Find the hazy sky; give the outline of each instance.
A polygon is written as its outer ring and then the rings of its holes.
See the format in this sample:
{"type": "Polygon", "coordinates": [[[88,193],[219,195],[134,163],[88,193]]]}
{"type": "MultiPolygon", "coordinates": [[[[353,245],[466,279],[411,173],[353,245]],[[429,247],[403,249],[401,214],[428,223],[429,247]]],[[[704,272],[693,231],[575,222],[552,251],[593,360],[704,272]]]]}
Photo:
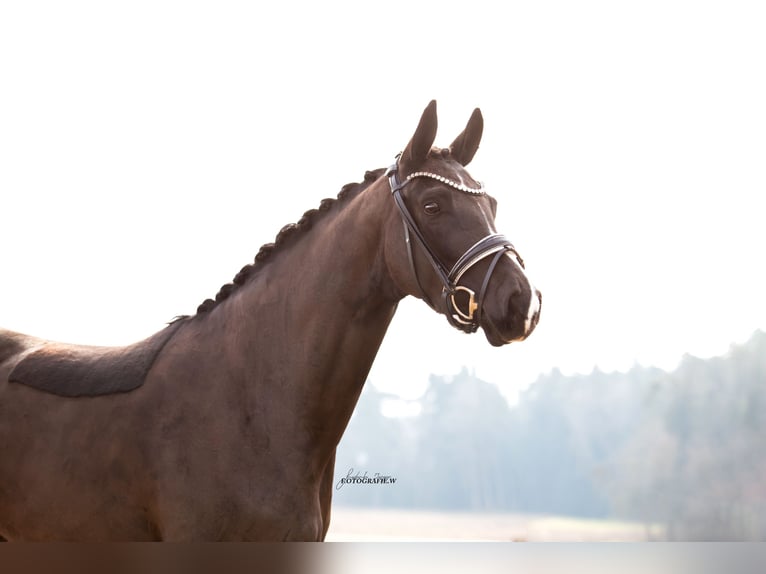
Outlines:
{"type": "Polygon", "coordinates": [[[0,326],[54,339],[94,344],[129,343],[155,331],[176,314],[192,313],[202,300],[215,294],[279,229],[372,168],[386,166],[409,139],[428,100],[438,99],[440,128],[436,143],[446,147],[463,127],[474,107],[482,107],[486,124],[484,141],[470,170],[499,201],[498,228],[515,242],[545,300],[540,326],[528,342],[492,349],[481,334],[464,336],[414,298],[402,303],[370,376],[378,387],[413,398],[422,392],[429,372],[449,374],[466,365],[510,395],[556,365],[566,372],[626,369],[636,362],[672,368],[684,353],[718,355],[766,324],[762,197],[766,188],[766,10],[762,2],[450,2],[152,2],[3,2],[0,14],[0,326]]]}

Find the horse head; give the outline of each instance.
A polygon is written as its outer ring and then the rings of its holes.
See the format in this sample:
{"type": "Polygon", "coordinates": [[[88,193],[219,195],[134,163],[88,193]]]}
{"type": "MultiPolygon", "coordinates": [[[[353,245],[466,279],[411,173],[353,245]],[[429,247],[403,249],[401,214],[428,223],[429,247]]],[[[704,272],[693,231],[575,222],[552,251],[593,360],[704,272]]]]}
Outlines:
{"type": "Polygon", "coordinates": [[[414,134],[404,150],[386,173],[398,215],[390,218],[387,234],[386,263],[392,278],[402,292],[424,299],[435,311],[444,314],[454,327],[470,334],[481,327],[490,343],[495,346],[523,340],[531,334],[540,318],[541,295],[527,276],[522,259],[511,242],[496,231],[495,220],[497,203],[465,169],[478,149],[483,129],[483,119],[479,109],[475,109],[464,130],[447,149],[433,147],[437,129],[436,101],[432,101],[425,110],[414,134]]]}

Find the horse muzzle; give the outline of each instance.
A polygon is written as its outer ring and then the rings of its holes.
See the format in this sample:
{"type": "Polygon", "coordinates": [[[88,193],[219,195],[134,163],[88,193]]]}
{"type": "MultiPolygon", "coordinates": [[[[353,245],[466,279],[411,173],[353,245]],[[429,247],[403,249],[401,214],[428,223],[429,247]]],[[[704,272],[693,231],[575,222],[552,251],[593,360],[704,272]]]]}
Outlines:
{"type": "Polygon", "coordinates": [[[515,273],[503,281],[498,281],[495,289],[485,298],[481,325],[489,342],[494,346],[500,346],[511,343],[525,340],[535,329],[540,319],[542,303],[542,293],[536,289],[528,279],[523,269],[511,258],[515,273]]]}

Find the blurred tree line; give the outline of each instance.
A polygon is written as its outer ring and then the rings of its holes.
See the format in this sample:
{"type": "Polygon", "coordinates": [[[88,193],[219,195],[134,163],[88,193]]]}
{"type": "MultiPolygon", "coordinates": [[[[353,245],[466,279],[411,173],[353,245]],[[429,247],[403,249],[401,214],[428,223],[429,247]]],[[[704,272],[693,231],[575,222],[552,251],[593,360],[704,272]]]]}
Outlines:
{"type": "Polygon", "coordinates": [[[585,517],[619,517],[662,525],[666,540],[766,540],[766,333],[757,332],[745,345],[733,346],[726,356],[705,360],[686,355],[674,372],[636,366],[627,373],[605,373],[596,369],[589,375],[566,376],[557,370],[540,377],[511,409],[496,387],[480,380],[466,370],[453,377],[431,377],[418,416],[395,418],[383,416],[380,409],[393,398],[367,385],[337,452],[336,481],[350,471],[395,476],[394,485],[345,485],[334,492],[336,504],[384,507],[564,514],[585,517]]]}

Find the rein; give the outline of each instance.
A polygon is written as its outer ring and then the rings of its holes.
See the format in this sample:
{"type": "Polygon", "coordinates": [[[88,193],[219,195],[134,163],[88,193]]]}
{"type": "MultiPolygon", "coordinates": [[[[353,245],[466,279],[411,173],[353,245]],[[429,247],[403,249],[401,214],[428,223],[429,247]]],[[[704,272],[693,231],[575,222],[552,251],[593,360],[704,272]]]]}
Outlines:
{"type": "Polygon", "coordinates": [[[405,241],[407,245],[409,263],[424,300],[436,311],[436,308],[422,287],[415,264],[410,233],[416,239],[443,286],[442,292],[448,321],[454,327],[466,333],[474,333],[480,325],[482,305],[488,284],[498,262],[504,253],[509,252],[515,256],[523,268],[523,262],[513,245],[506,237],[500,234],[491,234],[479,240],[464,253],[449,270],[429,246],[403,199],[401,192],[406,185],[417,178],[432,178],[462,192],[474,195],[484,195],[483,188],[473,189],[436,174],[421,171],[412,173],[402,182],[398,177],[398,157],[397,162],[388,168],[385,175],[388,179],[393,197],[401,215],[404,225],[405,241]],[[467,287],[459,285],[459,281],[466,272],[479,262],[494,254],[486,273],[477,299],[474,291],[467,287]],[[456,298],[461,292],[468,297],[467,307],[465,311],[459,308],[456,298]]]}

